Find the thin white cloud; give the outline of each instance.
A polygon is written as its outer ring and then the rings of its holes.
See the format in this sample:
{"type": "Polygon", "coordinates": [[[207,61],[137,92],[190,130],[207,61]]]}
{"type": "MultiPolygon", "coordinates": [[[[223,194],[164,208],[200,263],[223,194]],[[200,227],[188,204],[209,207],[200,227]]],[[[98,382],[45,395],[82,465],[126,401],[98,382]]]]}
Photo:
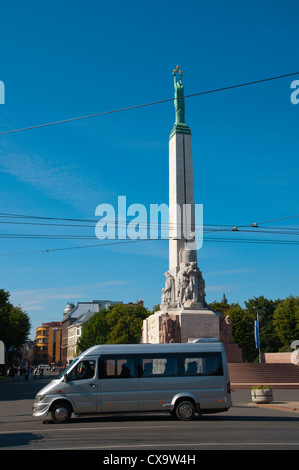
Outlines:
{"type": "Polygon", "coordinates": [[[93,298],[96,299],[95,294],[97,289],[105,289],[105,287],[116,285],[123,285],[128,283],[130,281],[122,280],[109,280],[98,283],[88,284],[70,287],[59,287],[40,289],[31,289],[16,291],[12,291],[10,298],[13,304],[21,305],[22,308],[27,311],[36,310],[42,310],[49,307],[53,301],[62,299],[67,302],[84,298],[84,300],[92,300],[89,298],[87,299],[87,291],[91,289],[93,290],[93,298]]]}
{"type": "Polygon", "coordinates": [[[101,200],[105,200],[112,195],[106,190],[100,187],[100,183],[83,175],[75,165],[69,166],[57,164],[44,159],[39,156],[29,156],[8,149],[0,152],[0,171],[7,173],[13,176],[18,180],[36,189],[48,197],[65,202],[79,209],[84,209],[86,212],[86,207],[90,207],[92,211],[101,200]]]}

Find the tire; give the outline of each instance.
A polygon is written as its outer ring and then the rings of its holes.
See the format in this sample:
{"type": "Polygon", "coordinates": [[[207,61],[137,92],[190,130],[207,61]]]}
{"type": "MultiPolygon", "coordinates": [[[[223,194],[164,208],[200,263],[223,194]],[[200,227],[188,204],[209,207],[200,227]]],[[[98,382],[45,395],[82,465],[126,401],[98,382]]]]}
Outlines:
{"type": "Polygon", "coordinates": [[[69,422],[72,413],[72,409],[70,405],[68,403],[64,402],[59,402],[55,404],[54,404],[51,410],[51,412],[52,420],[57,424],[63,424],[69,422]]]}
{"type": "Polygon", "coordinates": [[[180,420],[187,421],[194,419],[195,415],[196,412],[195,407],[193,402],[188,400],[183,400],[177,405],[175,409],[175,413],[176,417],[180,420]]]}

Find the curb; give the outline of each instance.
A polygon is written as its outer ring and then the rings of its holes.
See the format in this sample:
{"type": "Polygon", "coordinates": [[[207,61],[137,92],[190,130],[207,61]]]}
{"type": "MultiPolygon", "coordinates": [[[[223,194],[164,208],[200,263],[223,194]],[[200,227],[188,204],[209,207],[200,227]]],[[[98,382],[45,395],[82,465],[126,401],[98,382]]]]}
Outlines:
{"type": "Polygon", "coordinates": [[[267,404],[261,404],[251,403],[248,405],[258,407],[263,407],[272,409],[276,409],[282,411],[295,412],[299,412],[299,405],[293,405],[289,404],[283,405],[278,405],[269,403],[267,404]]]}

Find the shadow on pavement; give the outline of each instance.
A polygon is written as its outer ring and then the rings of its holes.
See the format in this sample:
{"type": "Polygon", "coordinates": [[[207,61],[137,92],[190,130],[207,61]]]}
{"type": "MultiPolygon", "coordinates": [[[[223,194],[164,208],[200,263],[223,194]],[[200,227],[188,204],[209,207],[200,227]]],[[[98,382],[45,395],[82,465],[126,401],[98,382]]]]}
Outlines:
{"type": "Polygon", "coordinates": [[[0,448],[4,448],[9,449],[15,447],[26,446],[32,442],[35,442],[43,439],[43,435],[40,435],[28,432],[22,433],[14,432],[16,433],[8,433],[2,436],[0,436],[0,448]]]}

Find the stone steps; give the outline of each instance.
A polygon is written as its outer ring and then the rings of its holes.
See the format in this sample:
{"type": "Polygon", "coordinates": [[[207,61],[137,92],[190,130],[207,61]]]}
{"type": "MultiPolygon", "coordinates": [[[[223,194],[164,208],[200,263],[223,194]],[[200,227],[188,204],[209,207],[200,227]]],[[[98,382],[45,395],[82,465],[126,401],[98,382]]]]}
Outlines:
{"type": "Polygon", "coordinates": [[[299,366],[292,364],[273,364],[275,363],[268,364],[264,363],[260,364],[250,363],[229,363],[228,365],[230,377],[231,387],[236,389],[245,388],[250,388],[254,385],[269,385],[278,388],[299,388],[299,366]]]}

